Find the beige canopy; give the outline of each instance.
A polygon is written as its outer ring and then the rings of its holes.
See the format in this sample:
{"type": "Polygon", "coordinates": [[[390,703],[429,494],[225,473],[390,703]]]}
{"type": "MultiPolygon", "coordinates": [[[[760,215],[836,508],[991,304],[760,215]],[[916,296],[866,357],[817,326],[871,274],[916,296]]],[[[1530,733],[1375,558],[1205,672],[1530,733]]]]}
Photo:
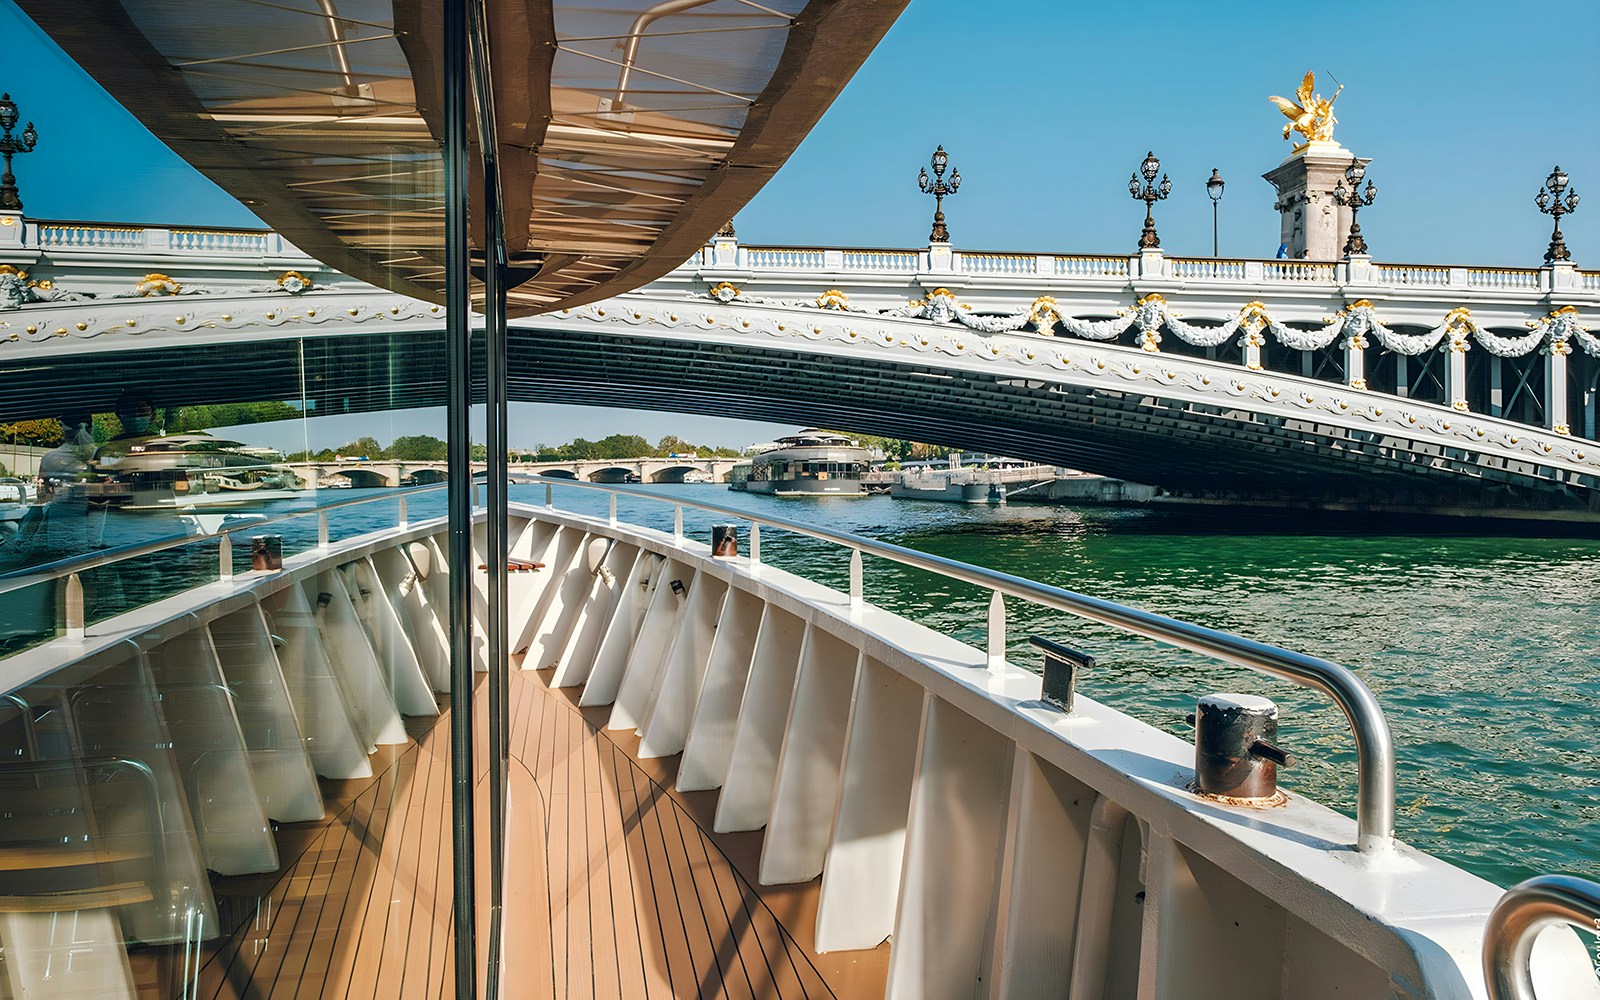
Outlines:
{"type": "MultiPolygon", "coordinates": [[[[905,0],[493,0],[486,4],[508,245],[515,265],[509,309],[514,316],[597,300],[653,280],[685,259],[744,204],[792,153],[905,5],[905,0]]],[[[442,38],[441,0],[22,0],[21,7],[117,99],[172,148],[305,251],[343,271],[399,292],[443,301],[442,38]]]]}

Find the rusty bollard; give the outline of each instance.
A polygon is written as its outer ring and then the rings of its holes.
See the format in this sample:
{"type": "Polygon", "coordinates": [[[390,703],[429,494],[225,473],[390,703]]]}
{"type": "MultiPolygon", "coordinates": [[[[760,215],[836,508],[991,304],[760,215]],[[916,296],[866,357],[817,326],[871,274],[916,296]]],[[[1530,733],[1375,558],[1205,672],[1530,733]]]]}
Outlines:
{"type": "Polygon", "coordinates": [[[1201,794],[1251,805],[1279,805],[1286,799],[1275,787],[1278,766],[1291,767],[1294,759],[1276,746],[1278,709],[1270,699],[1247,694],[1219,693],[1201,697],[1194,717],[1196,788],[1201,794]]]}

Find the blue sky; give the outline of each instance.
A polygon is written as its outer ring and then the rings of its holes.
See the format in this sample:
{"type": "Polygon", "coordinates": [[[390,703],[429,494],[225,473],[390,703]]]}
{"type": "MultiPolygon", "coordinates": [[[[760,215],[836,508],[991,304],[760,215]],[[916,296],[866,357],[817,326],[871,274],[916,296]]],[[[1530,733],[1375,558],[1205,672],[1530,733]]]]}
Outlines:
{"type": "MultiPolygon", "coordinates": [[[[914,183],[934,144],[943,143],[963,176],[962,190],[945,204],[954,243],[963,248],[1044,252],[1130,252],[1136,243],[1144,208],[1126,195],[1126,179],[1150,148],[1174,181],[1171,199],[1157,206],[1157,224],[1169,254],[1206,254],[1211,248],[1211,207],[1203,183],[1215,166],[1229,183],[1220,208],[1220,248],[1223,255],[1270,256],[1279,242],[1272,187],[1259,177],[1287,155],[1281,117],[1266,95],[1291,95],[1305,69],[1314,69],[1324,95],[1342,80],[1336,138],[1355,154],[1370,158],[1379,201],[1361,214],[1363,231],[1380,261],[1538,265],[1551,229],[1532,201],[1551,166],[1560,162],[1581,194],[1596,192],[1563,227],[1579,265],[1600,264],[1600,1],[1530,7],[1478,0],[1328,4],[1154,1],[1136,5],[1049,0],[915,0],[790,162],[735,220],[741,240],[752,242],[911,247],[926,240],[931,204],[914,183]]],[[[253,216],[164,148],[6,0],[0,0],[0,30],[9,40],[3,86],[40,129],[40,148],[17,161],[18,180],[30,217],[226,225],[256,225],[253,216]]],[[[764,436],[764,426],[621,411],[584,413],[521,405],[530,443],[670,426],[686,437],[734,441],[764,436]]],[[[436,416],[394,416],[360,433],[411,433],[436,416]]]]}

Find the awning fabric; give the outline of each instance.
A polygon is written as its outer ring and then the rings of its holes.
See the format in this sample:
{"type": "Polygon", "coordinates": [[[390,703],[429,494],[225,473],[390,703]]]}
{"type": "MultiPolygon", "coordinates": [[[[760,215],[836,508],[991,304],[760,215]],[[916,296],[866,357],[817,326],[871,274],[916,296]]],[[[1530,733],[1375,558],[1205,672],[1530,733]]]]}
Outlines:
{"type": "MultiPolygon", "coordinates": [[[[903,8],[907,0],[485,0],[509,250],[515,260],[544,260],[509,296],[513,316],[602,299],[652,280],[682,261],[735,213],[786,160],[903,8]]],[[[18,0],[22,9],[155,134],[304,251],[353,276],[431,301],[443,301],[443,232],[441,0],[18,0]]]]}

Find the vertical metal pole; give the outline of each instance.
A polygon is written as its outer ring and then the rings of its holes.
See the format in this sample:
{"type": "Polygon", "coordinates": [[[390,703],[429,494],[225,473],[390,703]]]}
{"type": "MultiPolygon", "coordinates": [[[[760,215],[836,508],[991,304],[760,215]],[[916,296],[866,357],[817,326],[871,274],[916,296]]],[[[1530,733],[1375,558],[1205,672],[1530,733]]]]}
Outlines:
{"type": "Polygon", "coordinates": [[[761,541],[760,524],[752,522],[749,535],[749,559],[752,570],[761,564],[761,541]]]}
{"type": "Polygon", "coordinates": [[[327,549],[330,541],[328,513],[323,512],[318,514],[318,549],[327,549]]]}
{"type": "Polygon", "coordinates": [[[233,579],[234,574],[233,565],[233,547],[230,534],[222,533],[219,543],[219,580],[226,581],[233,579]]]}
{"type": "Polygon", "coordinates": [[[506,294],[504,283],[506,258],[489,43],[482,1],[470,4],[477,117],[484,184],[483,199],[485,274],[485,357],[487,472],[486,497],[488,660],[489,916],[488,965],[485,976],[485,998],[498,1000],[501,990],[500,972],[509,740],[507,564],[508,524],[507,465],[508,437],[506,294]]]}
{"type": "Polygon", "coordinates": [[[447,371],[447,481],[451,711],[450,722],[452,805],[454,994],[457,1000],[476,1000],[476,921],[474,840],[473,683],[471,606],[473,565],[471,535],[473,481],[470,458],[470,373],[471,354],[468,252],[468,41],[465,3],[443,3],[443,149],[445,222],[447,371]]]}
{"type": "Polygon", "coordinates": [[[849,584],[850,588],[849,599],[851,608],[860,607],[864,602],[864,592],[863,569],[861,550],[854,547],[851,551],[851,557],[849,569],[849,584]]]}

